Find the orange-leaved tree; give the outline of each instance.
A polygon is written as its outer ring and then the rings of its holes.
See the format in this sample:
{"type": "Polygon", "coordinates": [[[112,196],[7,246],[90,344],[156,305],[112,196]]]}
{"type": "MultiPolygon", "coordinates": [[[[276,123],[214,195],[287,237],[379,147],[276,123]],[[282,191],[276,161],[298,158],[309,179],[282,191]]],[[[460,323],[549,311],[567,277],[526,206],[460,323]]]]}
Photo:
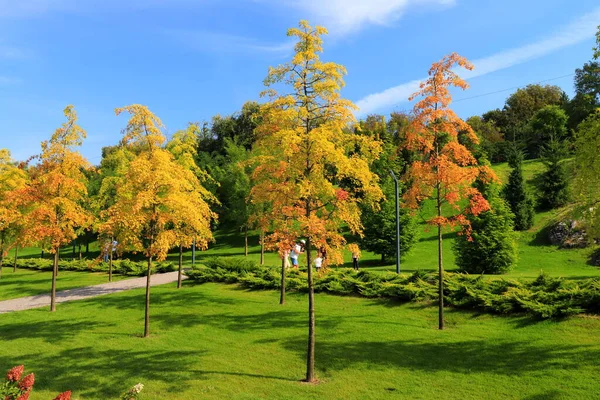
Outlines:
{"type": "Polygon", "coordinates": [[[150,289],[153,260],[161,261],[165,259],[170,249],[181,244],[187,245],[196,237],[201,247],[205,247],[212,238],[210,223],[217,216],[211,211],[207,201],[207,193],[192,170],[183,166],[175,160],[172,154],[164,148],[166,138],[162,132],[162,122],[146,106],[135,104],[114,110],[118,115],[126,111],[131,116],[123,133],[122,145],[129,146],[136,156],[129,164],[117,187],[115,203],[105,213],[105,221],[99,231],[113,233],[117,238],[121,249],[144,253],[148,260],[147,271],[144,338],[149,336],[149,323],[150,289]],[[186,236],[181,234],[180,227],[186,225],[186,236]]]}
{"type": "Polygon", "coordinates": [[[271,88],[263,93],[270,99],[261,109],[261,125],[257,129],[257,140],[253,150],[255,167],[250,198],[254,202],[267,205],[270,214],[272,238],[281,238],[285,242],[305,238],[308,273],[308,290],[309,314],[306,382],[314,382],[315,319],[313,277],[311,261],[313,248],[328,248],[328,258],[333,264],[342,262],[341,251],[345,242],[339,230],[345,225],[352,233],[361,234],[360,210],[359,203],[374,203],[383,196],[377,182],[377,176],[370,171],[369,164],[381,152],[381,143],[370,138],[355,134],[350,127],[356,122],[353,113],[356,107],[349,101],[341,98],[340,91],[344,84],[345,68],[339,64],[321,61],[322,36],[328,32],[322,27],[312,27],[305,21],[301,21],[298,28],[289,29],[288,36],[296,37],[295,54],[290,62],[270,69],[265,84],[271,88]],[[278,94],[274,88],[279,85],[284,86],[287,94],[278,94]]]}
{"type": "Polygon", "coordinates": [[[82,205],[87,195],[87,179],[83,171],[91,167],[87,160],[73,148],[81,146],[86,136],[86,132],[77,124],[77,115],[73,105],[68,105],[63,112],[67,120],[52,136],[49,141],[41,142],[42,152],[37,158],[39,163],[30,169],[30,180],[22,192],[22,200],[30,204],[28,218],[31,222],[28,231],[30,241],[40,242],[42,246],[54,254],[51,296],[51,312],[56,310],[55,299],[60,247],[69,243],[77,237],[77,232],[79,228],[91,225],[92,221],[91,215],[82,205]]]}
{"type": "Polygon", "coordinates": [[[436,216],[428,220],[429,224],[437,227],[438,240],[439,296],[439,329],[444,329],[443,304],[443,268],[442,231],[444,227],[462,227],[462,234],[469,235],[469,220],[464,216],[466,212],[476,215],[489,209],[489,205],[482,195],[472,185],[479,175],[490,180],[495,176],[489,167],[477,165],[477,161],[467,148],[458,142],[459,132],[465,135],[474,143],[478,143],[478,138],[470,126],[456,115],[450,108],[452,97],[449,90],[454,86],[465,90],[469,85],[455,73],[454,68],[458,66],[471,70],[473,65],[455,52],[433,64],[429,72],[429,78],[420,85],[420,90],[413,94],[409,100],[421,97],[414,106],[413,117],[407,133],[405,148],[416,153],[418,158],[409,166],[405,178],[410,186],[404,196],[407,207],[418,208],[424,200],[431,200],[435,203],[436,216]]]}
{"type": "MultiPolygon", "coordinates": [[[[198,195],[198,200],[202,201],[199,210],[205,213],[211,211],[207,209],[202,210],[202,207],[206,208],[209,203],[217,204],[217,199],[202,184],[212,180],[209,174],[197,166],[196,161],[198,143],[201,127],[195,123],[190,123],[186,129],[181,131],[176,132],[166,146],[167,150],[171,153],[178,164],[187,171],[192,172],[180,178],[191,180],[192,186],[198,179],[200,183],[196,188],[198,195]]],[[[210,230],[210,223],[198,225],[196,224],[189,224],[182,218],[174,228],[178,239],[179,252],[178,273],[178,288],[182,287],[183,249],[188,248],[195,244],[201,248],[206,248],[212,237],[210,230]]],[[[199,206],[198,204],[186,202],[186,205],[193,207],[199,206]]]]}
{"type": "Polygon", "coordinates": [[[15,247],[15,259],[18,246],[23,244],[23,235],[25,231],[25,225],[26,217],[24,214],[18,198],[19,191],[26,185],[27,179],[27,175],[24,169],[19,167],[12,159],[9,150],[5,149],[0,149],[0,279],[2,276],[2,269],[4,258],[11,248],[15,247]]]}

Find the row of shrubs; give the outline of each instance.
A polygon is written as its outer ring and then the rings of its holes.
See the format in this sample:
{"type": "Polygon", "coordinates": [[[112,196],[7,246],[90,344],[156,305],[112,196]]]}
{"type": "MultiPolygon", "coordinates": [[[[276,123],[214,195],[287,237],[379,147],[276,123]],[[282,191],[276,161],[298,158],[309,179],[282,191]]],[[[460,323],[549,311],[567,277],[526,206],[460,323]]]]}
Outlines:
{"type": "MultiPolygon", "coordinates": [[[[98,272],[104,272],[108,273],[109,264],[95,260],[59,260],[59,271],[75,271],[98,272]]],[[[127,259],[122,259],[118,260],[113,260],[113,273],[122,275],[133,276],[146,276],[147,272],[147,261],[134,261],[127,259]]],[[[43,271],[51,271],[53,267],[53,260],[49,259],[32,258],[17,259],[17,268],[38,270],[43,271]]],[[[153,273],[160,273],[176,271],[178,267],[174,262],[155,262],[153,265],[153,273]]]]}
{"type": "MultiPolygon", "coordinates": [[[[444,280],[445,287],[444,294],[445,303],[453,307],[500,314],[527,313],[540,318],[554,318],[583,313],[600,314],[600,279],[568,280],[550,277],[543,273],[533,281],[524,281],[508,279],[492,279],[483,276],[452,273],[446,273],[444,280]]],[[[363,271],[355,271],[351,269],[334,269],[322,274],[315,274],[314,287],[316,292],[328,293],[338,295],[357,295],[369,298],[388,298],[403,302],[436,300],[438,296],[437,292],[438,280],[437,274],[416,271],[412,275],[363,271]]],[[[215,258],[204,261],[204,267],[195,268],[185,274],[196,283],[213,282],[238,283],[244,287],[251,289],[281,289],[281,267],[264,267],[246,259],[232,258],[215,258]]],[[[303,292],[308,290],[306,272],[293,269],[286,272],[286,290],[303,292]]]]}

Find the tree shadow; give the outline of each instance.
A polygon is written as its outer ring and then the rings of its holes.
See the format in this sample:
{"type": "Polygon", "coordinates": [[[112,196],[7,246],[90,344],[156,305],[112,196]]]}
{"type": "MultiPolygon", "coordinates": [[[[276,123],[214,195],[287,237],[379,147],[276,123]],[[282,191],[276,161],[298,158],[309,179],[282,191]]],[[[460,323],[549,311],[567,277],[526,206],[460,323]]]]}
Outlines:
{"type": "MultiPolygon", "coordinates": [[[[3,341],[9,341],[23,339],[34,339],[53,344],[76,337],[81,332],[88,331],[102,327],[110,327],[115,325],[110,323],[93,321],[94,320],[76,321],[69,319],[62,319],[58,320],[46,320],[43,324],[38,321],[32,322],[20,322],[0,323],[0,330],[2,333],[1,337],[3,341]]],[[[47,313],[46,309],[37,311],[47,313]]]]}
{"type": "MultiPolygon", "coordinates": [[[[116,398],[123,392],[140,381],[153,380],[165,383],[169,392],[181,392],[189,381],[209,378],[202,376],[202,371],[195,371],[190,368],[207,352],[201,351],[178,351],[134,350],[113,349],[100,351],[91,347],[79,347],[61,351],[58,355],[29,354],[19,359],[18,363],[26,365],[27,369],[36,372],[36,388],[58,393],[68,389],[79,393],[83,397],[106,398],[116,398]]],[[[16,362],[0,355],[0,365],[12,365],[16,362]]]]}
{"type": "Polygon", "coordinates": [[[552,391],[548,391],[541,393],[529,396],[523,398],[523,400],[551,400],[558,399],[563,397],[563,393],[556,390],[550,390],[552,391]]]}
{"type": "MultiPolygon", "coordinates": [[[[596,365],[600,352],[596,347],[589,345],[556,345],[548,346],[526,341],[512,341],[466,340],[455,342],[434,342],[423,340],[401,340],[381,342],[375,341],[367,341],[340,343],[325,340],[317,340],[316,349],[317,364],[320,369],[339,371],[354,368],[357,364],[369,365],[370,368],[389,367],[403,368],[433,373],[442,371],[465,374],[476,372],[513,376],[531,372],[538,372],[548,369],[563,369],[576,370],[585,365],[596,365]]],[[[298,354],[301,359],[305,356],[306,348],[305,337],[280,341],[283,347],[298,354]]]]}
{"type": "Polygon", "coordinates": [[[537,246],[537,247],[541,246],[548,247],[553,246],[549,238],[549,233],[552,228],[552,224],[548,224],[536,232],[533,236],[532,240],[527,243],[531,246],[537,246]]]}

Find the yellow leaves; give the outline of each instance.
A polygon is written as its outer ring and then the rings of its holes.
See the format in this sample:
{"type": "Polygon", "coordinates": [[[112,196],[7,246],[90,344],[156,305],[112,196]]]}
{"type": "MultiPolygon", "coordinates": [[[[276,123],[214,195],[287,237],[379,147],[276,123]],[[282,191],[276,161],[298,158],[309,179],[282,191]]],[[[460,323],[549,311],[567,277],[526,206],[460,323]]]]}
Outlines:
{"type": "Polygon", "coordinates": [[[159,119],[144,106],[134,105],[121,109],[117,109],[117,113],[126,111],[132,114],[124,133],[124,140],[127,144],[140,146],[139,154],[130,162],[116,185],[116,202],[102,214],[105,221],[100,227],[101,231],[117,237],[123,248],[135,251],[143,251],[145,255],[154,257],[158,260],[163,260],[170,248],[180,245],[188,248],[196,238],[199,247],[205,247],[213,238],[209,224],[218,217],[211,210],[209,204],[216,201],[210,192],[201,185],[198,176],[204,176],[204,172],[197,169],[193,159],[196,152],[196,136],[200,127],[191,124],[185,131],[176,133],[165,149],[160,146],[166,140],[158,128],[163,126],[159,119]]]}
{"type": "Polygon", "coordinates": [[[128,112],[131,116],[124,131],[123,143],[127,145],[140,147],[151,150],[161,147],[167,139],[161,131],[164,126],[159,118],[154,115],[146,106],[137,104],[114,109],[117,116],[124,112],[128,112]]]}
{"type": "Polygon", "coordinates": [[[274,90],[269,91],[270,101],[261,107],[261,124],[257,130],[257,139],[254,149],[256,168],[253,175],[252,201],[266,203],[274,230],[269,240],[287,242],[289,238],[308,237],[315,244],[332,251],[330,260],[342,260],[340,249],[345,243],[338,230],[345,225],[354,233],[361,234],[359,202],[375,203],[383,197],[377,178],[369,169],[370,162],[379,157],[383,145],[375,138],[356,134],[351,128],[356,122],[353,112],[357,107],[348,100],[341,98],[340,94],[346,69],[337,63],[320,61],[319,55],[322,51],[322,35],[328,31],[320,27],[313,28],[305,21],[301,21],[299,27],[288,30],[289,35],[297,37],[296,53],[290,62],[270,69],[265,85],[284,84],[290,94],[278,96],[274,90]]]}

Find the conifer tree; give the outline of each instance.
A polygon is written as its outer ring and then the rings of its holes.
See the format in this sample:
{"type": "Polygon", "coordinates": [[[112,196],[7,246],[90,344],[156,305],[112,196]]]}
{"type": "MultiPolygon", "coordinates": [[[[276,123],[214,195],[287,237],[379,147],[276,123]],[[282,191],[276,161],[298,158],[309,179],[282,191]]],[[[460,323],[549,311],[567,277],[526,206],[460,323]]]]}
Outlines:
{"type": "Polygon", "coordinates": [[[525,185],[522,168],[523,154],[520,150],[514,148],[510,151],[509,158],[509,164],[512,170],[509,176],[508,182],[502,191],[502,195],[507,202],[514,216],[514,225],[516,230],[521,231],[527,230],[533,226],[534,211],[534,202],[525,185]]]}

